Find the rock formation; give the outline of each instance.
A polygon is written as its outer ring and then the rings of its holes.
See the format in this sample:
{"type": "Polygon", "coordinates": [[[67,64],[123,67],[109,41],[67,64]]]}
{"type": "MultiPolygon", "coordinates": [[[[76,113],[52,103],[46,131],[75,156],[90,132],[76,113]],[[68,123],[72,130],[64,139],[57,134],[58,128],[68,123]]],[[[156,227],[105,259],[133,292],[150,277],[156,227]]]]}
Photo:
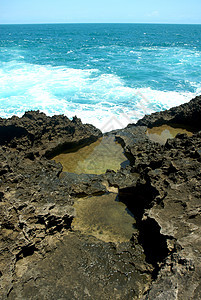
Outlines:
{"type": "Polygon", "coordinates": [[[1,242],[0,263],[1,299],[155,299],[201,299],[201,255],[201,228],[201,190],[200,186],[201,174],[201,127],[201,97],[197,97],[188,103],[167,111],[146,116],[135,125],[131,124],[123,130],[118,130],[111,133],[122,146],[130,162],[130,166],[116,172],[109,170],[105,174],[99,175],[73,174],[62,172],[62,166],[49,159],[63,150],[93,142],[103,134],[92,125],[84,125],[76,117],[71,121],[63,116],[47,117],[44,113],[34,112],[27,112],[22,118],[0,119],[0,188],[1,242]],[[120,201],[124,202],[135,216],[137,229],[133,234],[130,241],[118,244],[107,243],[73,230],[71,224],[76,214],[73,205],[77,198],[92,195],[101,195],[112,191],[118,188],[120,201]],[[163,124],[176,124],[193,127],[196,132],[191,138],[180,134],[174,139],[168,140],[165,145],[160,145],[149,140],[145,133],[147,128],[163,124]]]}
{"type": "Polygon", "coordinates": [[[147,115],[136,123],[139,126],[146,126],[150,127],[157,126],[165,124],[179,124],[192,127],[199,128],[201,127],[200,123],[200,116],[201,112],[200,101],[201,97],[197,95],[197,97],[193,99],[189,102],[184,104],[177,107],[174,107],[168,110],[151,114],[152,115],[147,115]]]}

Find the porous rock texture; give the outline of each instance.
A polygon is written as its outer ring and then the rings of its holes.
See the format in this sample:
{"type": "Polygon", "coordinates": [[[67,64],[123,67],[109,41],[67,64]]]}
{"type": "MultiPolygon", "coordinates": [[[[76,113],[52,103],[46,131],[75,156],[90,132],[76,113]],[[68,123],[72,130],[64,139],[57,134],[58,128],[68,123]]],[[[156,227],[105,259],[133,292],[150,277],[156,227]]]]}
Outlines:
{"type": "Polygon", "coordinates": [[[38,112],[27,112],[22,118],[0,119],[0,186],[1,244],[0,261],[1,299],[165,299],[201,299],[201,239],[201,190],[200,186],[201,172],[201,125],[199,121],[201,116],[201,97],[197,97],[186,104],[168,111],[147,116],[135,125],[131,124],[123,130],[111,132],[122,145],[131,165],[116,172],[109,170],[103,175],[70,174],[62,171],[62,166],[48,159],[57,153],[70,148],[92,142],[101,136],[101,132],[91,125],[84,125],[75,117],[72,122],[63,116],[48,117],[38,112]],[[125,203],[135,217],[137,229],[129,242],[119,244],[107,243],[73,230],[71,224],[76,213],[73,207],[74,202],[80,197],[92,195],[101,195],[115,190],[119,189],[119,200],[125,203]],[[149,140],[145,133],[148,127],[168,123],[194,127],[196,131],[192,138],[180,134],[174,139],[167,141],[165,145],[160,145],[149,140]]]}
{"type": "Polygon", "coordinates": [[[75,212],[73,205],[77,198],[92,195],[100,195],[108,192],[103,182],[104,178],[96,175],[74,174],[63,173],[61,165],[46,158],[55,153],[62,150],[64,146],[72,148],[78,145],[92,142],[101,136],[101,132],[91,125],[83,125],[80,120],[75,118],[71,121],[62,116],[48,117],[38,112],[28,112],[21,118],[14,117],[7,120],[1,119],[0,129],[1,133],[0,162],[0,219],[1,223],[0,236],[0,279],[1,283],[0,294],[1,299],[127,299],[137,298],[147,290],[151,281],[152,266],[146,262],[142,246],[131,241],[120,245],[112,243],[106,243],[90,236],[86,236],[72,230],[71,225],[75,212]]]}
{"type": "Polygon", "coordinates": [[[121,201],[125,202],[130,210],[134,213],[138,224],[139,232],[138,240],[143,246],[148,262],[155,266],[156,278],[152,284],[150,290],[142,299],[200,299],[201,295],[201,252],[201,188],[200,184],[201,176],[201,131],[189,138],[184,135],[178,135],[174,140],[168,140],[164,146],[156,144],[151,144],[147,141],[125,148],[128,152],[129,156],[133,156],[133,172],[140,174],[141,181],[134,186],[123,188],[119,191],[121,201]]]}
{"type": "Polygon", "coordinates": [[[124,147],[125,151],[130,159],[132,167],[132,172],[139,174],[139,180],[142,181],[132,186],[119,189],[120,200],[124,201],[135,216],[138,224],[139,232],[138,240],[143,246],[148,262],[154,264],[156,274],[149,291],[141,299],[201,299],[201,130],[201,97],[197,97],[188,103],[172,109],[146,116],[135,125],[131,124],[126,128],[116,133],[116,137],[124,147]],[[172,140],[169,139],[164,146],[149,141],[143,133],[146,131],[146,126],[151,127],[164,124],[173,124],[192,127],[197,131],[191,138],[183,134],[179,134],[172,140]]]}

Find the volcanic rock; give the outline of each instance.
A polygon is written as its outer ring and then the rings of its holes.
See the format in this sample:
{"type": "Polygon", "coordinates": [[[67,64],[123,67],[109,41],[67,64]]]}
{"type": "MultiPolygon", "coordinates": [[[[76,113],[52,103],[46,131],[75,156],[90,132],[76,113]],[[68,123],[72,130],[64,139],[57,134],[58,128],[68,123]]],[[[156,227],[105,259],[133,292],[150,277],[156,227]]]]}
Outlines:
{"type": "Polygon", "coordinates": [[[69,150],[79,145],[83,146],[94,141],[103,134],[92,125],[83,124],[76,117],[71,121],[63,116],[47,117],[44,113],[28,112],[21,118],[0,119],[0,214],[1,220],[0,263],[1,299],[155,299],[201,299],[201,261],[200,257],[201,245],[201,191],[200,187],[201,173],[201,134],[200,130],[201,104],[201,97],[197,97],[188,103],[167,111],[146,116],[136,124],[131,124],[124,129],[111,132],[123,147],[126,155],[130,161],[130,165],[116,172],[109,170],[103,175],[83,174],[79,175],[62,171],[62,165],[48,159],[64,150],[69,150]],[[94,237],[81,234],[71,228],[71,223],[76,214],[73,204],[81,197],[111,193],[119,192],[119,200],[125,203],[136,219],[136,227],[130,241],[118,244],[104,242],[94,237]],[[197,132],[191,137],[181,134],[161,145],[153,142],[146,136],[147,127],[175,123],[184,126],[196,127],[197,132]]]}

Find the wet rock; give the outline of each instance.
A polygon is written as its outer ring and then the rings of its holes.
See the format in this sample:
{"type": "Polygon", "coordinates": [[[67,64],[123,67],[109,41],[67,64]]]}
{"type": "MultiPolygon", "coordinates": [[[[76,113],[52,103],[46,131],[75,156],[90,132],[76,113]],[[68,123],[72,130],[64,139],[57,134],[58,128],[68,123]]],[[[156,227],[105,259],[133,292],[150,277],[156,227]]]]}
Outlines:
{"type": "Polygon", "coordinates": [[[201,96],[198,96],[190,101],[190,102],[184,104],[177,107],[174,107],[168,110],[151,114],[152,115],[147,115],[143,118],[137,122],[137,126],[146,126],[152,128],[150,127],[159,126],[165,124],[180,124],[185,125],[190,127],[194,127],[200,130],[201,128],[200,116],[201,114],[201,96]]]}

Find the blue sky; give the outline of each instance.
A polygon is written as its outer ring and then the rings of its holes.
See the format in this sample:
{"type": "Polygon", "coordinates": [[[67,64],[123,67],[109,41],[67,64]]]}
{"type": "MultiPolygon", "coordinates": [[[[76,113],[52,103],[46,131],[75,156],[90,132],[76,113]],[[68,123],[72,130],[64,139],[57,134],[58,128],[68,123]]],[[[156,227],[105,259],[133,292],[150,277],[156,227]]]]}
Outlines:
{"type": "Polygon", "coordinates": [[[0,24],[12,24],[35,23],[97,23],[168,23],[172,23],[201,24],[201,0],[164,0],[166,1],[158,0],[104,0],[97,1],[93,0],[31,0],[0,0],[0,24]]]}

